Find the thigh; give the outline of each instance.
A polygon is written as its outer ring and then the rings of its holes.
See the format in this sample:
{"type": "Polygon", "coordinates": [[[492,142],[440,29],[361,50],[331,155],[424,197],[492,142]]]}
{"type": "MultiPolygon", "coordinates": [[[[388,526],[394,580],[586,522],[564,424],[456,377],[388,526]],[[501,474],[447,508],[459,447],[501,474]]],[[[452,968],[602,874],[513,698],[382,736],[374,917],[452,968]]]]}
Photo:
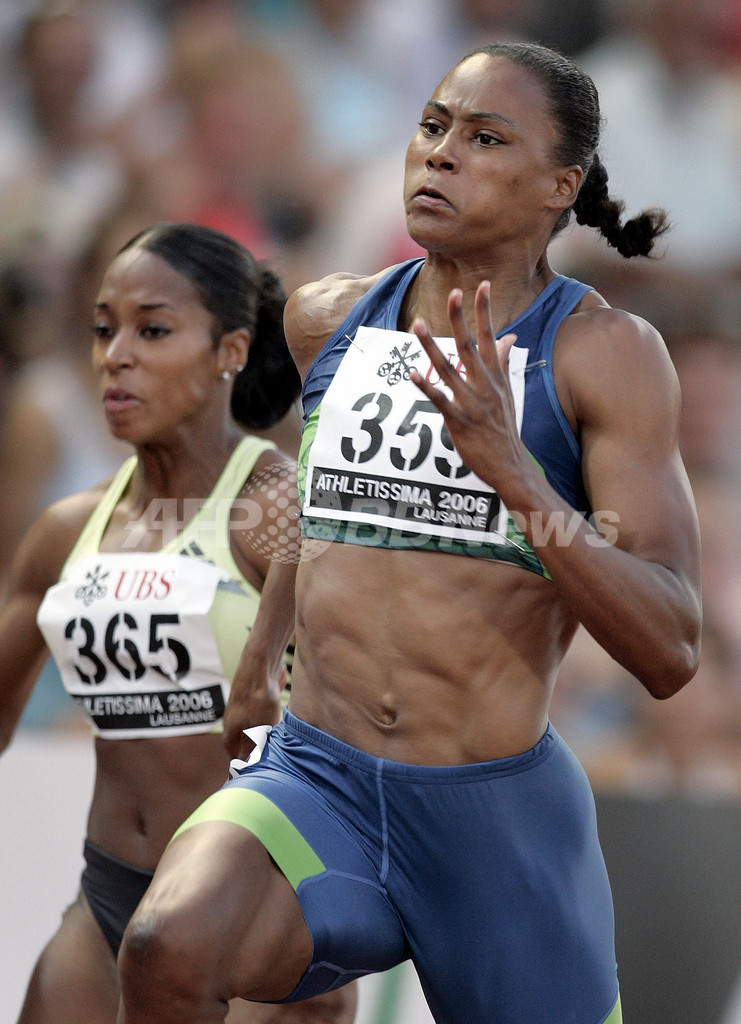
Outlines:
{"type": "Polygon", "coordinates": [[[81,894],[73,905],[65,912],[60,927],[41,953],[31,977],[18,1024],[109,1024],[116,1019],[119,996],[118,977],[114,957],[84,898],[81,894]]]}
{"type": "Polygon", "coordinates": [[[514,1024],[547,1019],[550,1024],[601,1024],[608,1016],[618,995],[610,889],[597,835],[594,801],[583,771],[560,739],[551,733],[528,754],[478,766],[435,773],[398,792],[393,784],[386,790],[392,840],[392,876],[387,883],[407,929],[417,971],[436,1020],[443,1024],[514,1024]]]}
{"type": "Polygon", "coordinates": [[[229,991],[254,1000],[289,999],[299,1001],[336,989],[367,973],[384,970],[409,957],[404,935],[378,874],[374,859],[359,841],[352,828],[325,799],[316,779],[310,787],[295,766],[291,776],[263,764],[243,773],[205,801],[176,834],[138,911],[163,921],[173,917],[173,899],[181,919],[177,927],[183,935],[194,921],[210,952],[219,950],[219,965],[229,958],[241,988],[229,991]],[[279,985],[301,964],[295,987],[276,995],[279,985]],[[228,834],[235,851],[228,867],[224,843],[228,834]],[[192,872],[197,862],[198,881],[192,872]],[[187,875],[188,887],[181,885],[187,875]]]}
{"type": "Polygon", "coordinates": [[[386,857],[385,822],[376,783],[377,760],[340,743],[286,714],[284,721],[271,735],[260,762],[243,770],[203,806],[210,814],[231,814],[258,835],[293,887],[312,940],[311,966],[289,999],[299,1001],[338,988],[367,973],[384,971],[409,958],[409,951],[399,917],[385,888],[386,857]]]}
{"type": "Polygon", "coordinates": [[[138,959],[140,970],[159,961],[163,969],[186,980],[189,974],[198,988],[198,979],[208,979],[208,988],[225,1002],[235,996],[257,1000],[278,1000],[290,994],[306,970],[311,957],[311,938],[292,886],[253,833],[229,820],[204,820],[177,834],[162,856],[152,880],[126,932],[119,963],[133,970],[132,954],[138,959]]]}

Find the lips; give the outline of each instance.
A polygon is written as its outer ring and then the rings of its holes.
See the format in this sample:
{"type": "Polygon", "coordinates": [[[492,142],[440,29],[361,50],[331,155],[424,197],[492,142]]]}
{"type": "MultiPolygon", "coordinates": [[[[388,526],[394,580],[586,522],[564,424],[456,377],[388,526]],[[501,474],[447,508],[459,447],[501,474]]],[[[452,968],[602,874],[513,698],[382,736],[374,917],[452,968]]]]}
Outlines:
{"type": "Polygon", "coordinates": [[[110,387],[105,390],[103,397],[103,401],[106,411],[111,412],[118,412],[127,410],[139,404],[141,400],[137,396],[130,392],[119,387],[110,387]]]}
{"type": "Polygon", "coordinates": [[[452,205],[445,195],[438,190],[429,186],[424,186],[415,192],[413,197],[415,202],[419,205],[429,208],[438,208],[442,206],[446,206],[450,207],[452,205]]]}

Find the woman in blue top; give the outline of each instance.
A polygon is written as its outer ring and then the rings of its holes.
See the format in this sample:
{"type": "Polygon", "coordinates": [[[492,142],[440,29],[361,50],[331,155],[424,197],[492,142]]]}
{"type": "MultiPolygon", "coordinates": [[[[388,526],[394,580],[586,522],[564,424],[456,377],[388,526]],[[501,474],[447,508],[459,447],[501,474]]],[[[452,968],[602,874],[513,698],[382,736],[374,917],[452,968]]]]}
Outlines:
{"type": "Polygon", "coordinates": [[[408,229],[427,255],[367,279],[338,274],[298,290],[286,306],[287,341],[302,375],[305,422],[298,470],[305,542],[297,582],[296,655],[288,710],[231,781],[203,804],[175,835],[123,940],[121,1024],[221,1022],[226,998],[235,993],[266,1000],[299,1000],[411,958],[436,1021],[442,1024],[618,1024],[621,1019],[610,890],[598,842],[593,797],[581,767],[549,723],[549,703],[558,667],[580,622],[657,699],[671,697],[697,669],[701,618],[698,530],[693,500],[677,449],[678,385],[663,341],[647,322],[610,306],[588,286],[555,275],[546,258],[549,241],[573,212],[627,257],[648,255],[665,226],[664,213],[652,210],[624,223],[597,152],[601,116],[594,84],[570,60],[539,46],[515,43],[487,46],[463,58],[434,91],[408,150],[404,191],[408,229]]]}

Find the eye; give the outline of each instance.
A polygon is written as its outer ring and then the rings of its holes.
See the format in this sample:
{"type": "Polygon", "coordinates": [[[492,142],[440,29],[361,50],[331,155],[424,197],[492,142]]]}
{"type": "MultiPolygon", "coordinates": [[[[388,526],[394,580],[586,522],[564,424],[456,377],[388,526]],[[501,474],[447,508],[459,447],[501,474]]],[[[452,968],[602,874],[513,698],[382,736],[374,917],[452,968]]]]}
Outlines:
{"type": "Polygon", "coordinates": [[[142,327],[140,332],[143,337],[148,340],[157,340],[166,336],[170,333],[169,329],[161,325],[152,323],[142,327]]]}
{"type": "Polygon", "coordinates": [[[436,137],[443,133],[444,127],[439,122],[429,119],[419,121],[419,126],[423,134],[424,134],[430,137],[436,137]]]}
{"type": "Polygon", "coordinates": [[[94,337],[94,338],[107,341],[112,337],[113,331],[110,325],[102,323],[96,323],[91,327],[91,331],[94,337]]]}
{"type": "Polygon", "coordinates": [[[502,140],[496,136],[487,131],[479,131],[474,137],[477,143],[484,148],[488,148],[502,144],[502,140]]]}

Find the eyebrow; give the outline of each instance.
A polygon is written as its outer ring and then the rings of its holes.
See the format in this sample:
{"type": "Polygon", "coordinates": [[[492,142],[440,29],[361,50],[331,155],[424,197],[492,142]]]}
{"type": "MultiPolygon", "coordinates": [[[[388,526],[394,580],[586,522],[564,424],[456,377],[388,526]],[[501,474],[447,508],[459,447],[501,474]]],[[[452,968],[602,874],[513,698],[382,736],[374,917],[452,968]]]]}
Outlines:
{"type": "MultiPolygon", "coordinates": [[[[174,307],[165,302],[160,302],[158,303],[143,303],[139,305],[138,309],[148,312],[163,309],[174,311],[174,307]]],[[[110,310],[110,304],[103,302],[101,303],[96,303],[95,309],[106,310],[110,310]]]]}
{"type": "MultiPolygon", "coordinates": [[[[465,115],[463,119],[467,122],[472,122],[486,120],[495,121],[512,128],[515,128],[515,122],[501,114],[493,112],[477,111],[465,115]]],[[[452,116],[448,107],[444,103],[432,99],[428,101],[427,106],[432,107],[449,117],[452,116]]]]}

